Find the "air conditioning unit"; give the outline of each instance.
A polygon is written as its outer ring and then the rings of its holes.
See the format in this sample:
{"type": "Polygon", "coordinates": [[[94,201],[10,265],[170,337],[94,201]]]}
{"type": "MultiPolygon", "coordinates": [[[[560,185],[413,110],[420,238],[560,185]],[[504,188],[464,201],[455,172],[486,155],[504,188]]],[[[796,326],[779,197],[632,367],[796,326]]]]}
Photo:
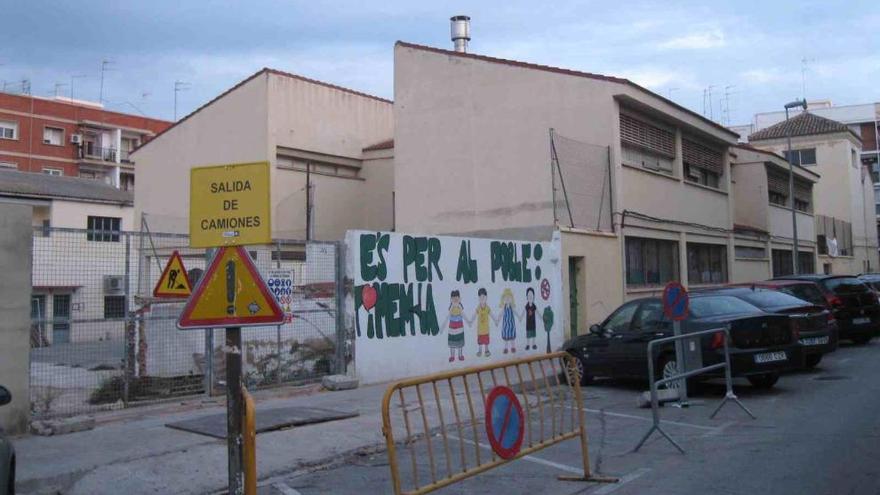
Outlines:
{"type": "Polygon", "coordinates": [[[107,294],[120,294],[124,293],[125,288],[124,283],[124,276],[116,275],[105,275],[103,279],[104,293],[107,294]]]}
{"type": "Polygon", "coordinates": [[[70,142],[77,145],[82,144],[82,134],[72,134],[70,137],[70,142]]]}

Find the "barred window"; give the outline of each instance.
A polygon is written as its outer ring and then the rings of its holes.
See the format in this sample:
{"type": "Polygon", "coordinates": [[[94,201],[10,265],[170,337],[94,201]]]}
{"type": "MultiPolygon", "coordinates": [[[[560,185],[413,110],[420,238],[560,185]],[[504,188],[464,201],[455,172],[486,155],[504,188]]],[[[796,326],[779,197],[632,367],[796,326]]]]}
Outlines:
{"type": "Polygon", "coordinates": [[[99,242],[119,242],[121,229],[121,218],[117,217],[110,217],[88,216],[87,223],[87,240],[99,242]]]}
{"type": "Polygon", "coordinates": [[[115,296],[104,296],[104,318],[125,318],[125,296],[113,295],[115,296]]]}
{"type": "Polygon", "coordinates": [[[766,249],[761,247],[745,246],[735,246],[735,258],[754,259],[766,259],[766,249]]]}
{"type": "Polygon", "coordinates": [[[679,278],[679,259],[678,242],[646,238],[626,237],[625,243],[626,251],[626,281],[628,286],[660,285],[679,278]]]}
{"type": "Polygon", "coordinates": [[[724,283],[728,282],[727,267],[726,246],[710,244],[688,243],[687,248],[688,270],[688,281],[692,284],[711,284],[724,283]]]}

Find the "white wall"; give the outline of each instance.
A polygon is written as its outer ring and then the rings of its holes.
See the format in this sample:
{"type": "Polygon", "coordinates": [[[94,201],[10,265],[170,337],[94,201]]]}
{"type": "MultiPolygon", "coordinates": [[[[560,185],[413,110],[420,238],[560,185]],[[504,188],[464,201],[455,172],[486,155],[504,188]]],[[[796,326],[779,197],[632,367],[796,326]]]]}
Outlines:
{"type": "Polygon", "coordinates": [[[267,74],[261,73],[227,93],[137,150],[132,156],[137,172],[137,189],[134,218],[139,219],[142,212],[147,214],[150,228],[155,232],[188,233],[190,168],[200,166],[269,160],[267,124],[267,74]]]}
{"type": "Polygon", "coordinates": [[[505,280],[500,269],[492,280],[492,241],[487,239],[448,237],[424,237],[425,245],[441,249],[436,257],[425,256],[425,267],[432,270],[418,277],[415,265],[404,266],[404,233],[379,233],[380,238],[387,238],[387,248],[372,249],[368,239],[376,240],[376,232],[351,231],[346,235],[347,273],[353,275],[354,298],[346,309],[352,320],[358,322],[355,331],[355,367],[358,377],[366,384],[495,362],[515,357],[530,356],[556,350],[561,346],[564,336],[563,327],[559,238],[547,243],[499,241],[515,248],[519,262],[526,259],[522,250],[525,245],[532,255],[518,273],[527,273],[531,281],[505,280]],[[479,305],[478,291],[481,287],[487,289],[487,307],[499,322],[489,321],[489,355],[478,356],[478,321],[468,324],[479,305]],[[458,350],[450,346],[448,319],[452,290],[459,291],[466,319],[463,327],[464,341],[460,360],[458,350]],[[415,315],[412,325],[402,325],[403,335],[388,330],[386,323],[408,317],[407,304],[398,300],[397,289],[411,290],[424,318],[415,315]],[[506,341],[502,337],[503,310],[500,304],[502,292],[510,288],[514,299],[515,339],[506,341]],[[536,330],[533,342],[527,339],[527,317],[520,318],[525,308],[527,288],[535,289],[536,330]],[[477,280],[458,278],[457,273],[462,247],[469,244],[470,250],[464,257],[473,260],[477,280]],[[542,318],[546,310],[553,313],[553,325],[547,333],[542,318]],[[378,291],[378,300],[361,295],[372,290],[378,291]],[[436,315],[436,328],[430,324],[431,315],[436,315]],[[369,267],[385,267],[369,274],[369,267]],[[541,286],[547,286],[549,293],[542,294],[541,286]],[[503,352],[511,345],[515,352],[503,352]],[[541,250],[540,260],[537,254],[539,246],[541,250]]]}

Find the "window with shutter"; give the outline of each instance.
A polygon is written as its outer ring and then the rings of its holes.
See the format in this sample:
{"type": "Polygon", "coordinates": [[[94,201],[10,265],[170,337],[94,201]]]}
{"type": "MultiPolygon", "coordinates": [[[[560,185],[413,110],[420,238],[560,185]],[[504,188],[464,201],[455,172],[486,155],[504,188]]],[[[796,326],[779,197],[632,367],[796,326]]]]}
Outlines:
{"type": "Polygon", "coordinates": [[[675,136],[673,132],[655,126],[631,116],[631,115],[620,113],[620,128],[621,140],[623,144],[638,148],[670,158],[675,158],[675,136]]]}
{"type": "Polygon", "coordinates": [[[718,188],[720,183],[720,178],[723,174],[723,155],[721,151],[715,149],[686,138],[682,140],[682,157],[685,169],[685,179],[694,182],[711,187],[718,188]]]}
{"type": "Polygon", "coordinates": [[[812,183],[795,177],[794,186],[794,196],[795,208],[801,211],[807,212],[811,211],[812,195],[812,183]]]}
{"type": "Polygon", "coordinates": [[[788,186],[788,175],[782,172],[768,168],[767,171],[769,199],[770,203],[782,206],[788,206],[789,187],[788,186]]]}

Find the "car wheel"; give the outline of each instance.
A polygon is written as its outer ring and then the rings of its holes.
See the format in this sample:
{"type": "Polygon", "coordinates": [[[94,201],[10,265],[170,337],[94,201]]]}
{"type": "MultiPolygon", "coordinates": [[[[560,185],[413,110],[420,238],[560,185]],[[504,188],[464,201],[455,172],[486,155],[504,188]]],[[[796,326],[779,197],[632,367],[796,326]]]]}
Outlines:
{"type": "MultiPolygon", "coordinates": [[[[678,369],[676,360],[674,354],[663,354],[658,361],[657,371],[659,371],[659,379],[664,379],[669,378],[678,374],[678,369]]],[[[671,389],[677,389],[681,387],[681,381],[673,381],[663,385],[662,388],[671,389]]]]}
{"type": "Polygon", "coordinates": [[[779,374],[775,373],[768,373],[766,374],[757,375],[753,375],[746,377],[752,386],[758,389],[763,389],[765,390],[773,388],[777,382],[779,378],[779,374]]]}
{"type": "Polygon", "coordinates": [[[805,358],[805,368],[810,369],[814,368],[821,362],[822,358],[822,354],[813,354],[815,355],[810,355],[805,358]]]}
{"type": "MultiPolygon", "coordinates": [[[[583,361],[580,357],[575,356],[574,362],[575,362],[576,371],[578,375],[581,386],[590,385],[593,381],[593,376],[587,373],[583,361]]],[[[567,360],[563,359],[562,362],[562,366],[567,383],[571,384],[572,382],[571,372],[567,366],[567,360]]]]}
{"type": "Polygon", "coordinates": [[[857,345],[864,345],[869,343],[872,338],[872,336],[868,335],[862,335],[864,336],[852,337],[851,341],[857,345]]]}

